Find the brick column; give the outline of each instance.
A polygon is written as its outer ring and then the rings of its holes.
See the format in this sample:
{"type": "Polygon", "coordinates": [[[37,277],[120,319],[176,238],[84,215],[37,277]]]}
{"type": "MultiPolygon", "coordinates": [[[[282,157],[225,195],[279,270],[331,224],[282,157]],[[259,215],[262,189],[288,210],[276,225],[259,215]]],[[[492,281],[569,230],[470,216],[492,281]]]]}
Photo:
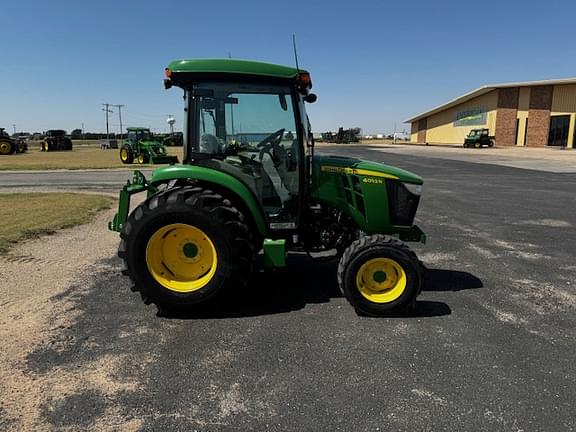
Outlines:
{"type": "Polygon", "coordinates": [[[518,104],[519,94],[519,87],[513,87],[511,88],[501,88],[498,92],[498,101],[496,119],[495,141],[497,146],[512,146],[516,145],[516,124],[518,104]]]}
{"type": "Polygon", "coordinates": [[[418,143],[425,143],[426,141],[427,122],[427,118],[423,118],[418,121],[418,143]]]}
{"type": "Polygon", "coordinates": [[[550,114],[552,102],[553,90],[553,86],[537,86],[531,88],[529,109],[528,116],[528,124],[526,141],[526,145],[532,147],[543,147],[547,145],[548,141],[550,122],[550,114]]]}

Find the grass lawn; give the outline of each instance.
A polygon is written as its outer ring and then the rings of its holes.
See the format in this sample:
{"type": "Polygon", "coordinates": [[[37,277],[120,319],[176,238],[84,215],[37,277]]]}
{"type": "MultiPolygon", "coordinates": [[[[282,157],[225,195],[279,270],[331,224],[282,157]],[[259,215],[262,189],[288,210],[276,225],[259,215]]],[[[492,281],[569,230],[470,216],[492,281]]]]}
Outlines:
{"type": "Polygon", "coordinates": [[[97,211],[109,208],[116,201],[108,196],[70,193],[18,193],[16,194],[0,194],[0,220],[4,221],[0,226],[0,253],[4,253],[9,249],[10,245],[20,240],[37,237],[42,234],[49,234],[58,229],[77,225],[89,222],[97,211]]]}
{"type": "MultiPolygon", "coordinates": [[[[115,149],[103,150],[95,146],[75,146],[72,151],[54,152],[40,152],[38,145],[31,145],[27,153],[0,156],[0,170],[42,170],[65,169],[82,169],[125,168],[131,169],[139,164],[125,165],[120,161],[119,154],[119,150],[115,149]]],[[[167,147],[169,155],[177,155],[180,161],[182,160],[182,147],[167,147]]]]}

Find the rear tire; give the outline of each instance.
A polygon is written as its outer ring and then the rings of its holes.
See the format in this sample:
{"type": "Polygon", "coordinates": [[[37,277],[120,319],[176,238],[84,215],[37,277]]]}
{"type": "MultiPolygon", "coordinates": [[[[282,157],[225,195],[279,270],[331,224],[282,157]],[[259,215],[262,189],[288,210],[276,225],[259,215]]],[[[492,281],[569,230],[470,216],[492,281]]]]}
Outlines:
{"type": "Polygon", "coordinates": [[[373,316],[388,316],[403,312],[414,307],[416,299],[421,287],[421,274],[422,268],[416,255],[402,242],[392,237],[378,234],[361,238],[350,245],[346,250],[339,263],[338,270],[338,283],[343,294],[359,314],[373,316]]]}
{"type": "Polygon", "coordinates": [[[121,148],[120,153],[120,159],[123,164],[132,164],[134,159],[134,156],[132,150],[129,145],[125,145],[121,148]]]}
{"type": "Polygon", "coordinates": [[[0,155],[9,155],[15,153],[16,149],[16,147],[11,141],[5,140],[1,140],[0,143],[0,155]]]}
{"type": "Polygon", "coordinates": [[[146,304],[155,303],[160,310],[200,304],[213,300],[228,288],[242,289],[252,270],[256,251],[252,234],[243,214],[221,195],[200,187],[184,186],[171,188],[148,199],[131,213],[122,232],[118,254],[124,261],[128,274],[134,283],[134,290],[138,291],[146,304]]]}

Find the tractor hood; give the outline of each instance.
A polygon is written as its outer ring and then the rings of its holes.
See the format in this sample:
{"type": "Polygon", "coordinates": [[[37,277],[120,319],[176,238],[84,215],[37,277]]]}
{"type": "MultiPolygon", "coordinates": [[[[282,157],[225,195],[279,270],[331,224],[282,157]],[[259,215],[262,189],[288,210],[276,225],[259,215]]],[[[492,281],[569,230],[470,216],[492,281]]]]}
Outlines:
{"type": "Polygon", "coordinates": [[[423,179],[419,176],[408,171],[381,163],[366,161],[360,159],[354,158],[335,156],[314,156],[314,163],[320,171],[340,172],[350,174],[355,174],[387,178],[400,180],[401,182],[415,184],[419,185],[423,184],[423,179]]]}

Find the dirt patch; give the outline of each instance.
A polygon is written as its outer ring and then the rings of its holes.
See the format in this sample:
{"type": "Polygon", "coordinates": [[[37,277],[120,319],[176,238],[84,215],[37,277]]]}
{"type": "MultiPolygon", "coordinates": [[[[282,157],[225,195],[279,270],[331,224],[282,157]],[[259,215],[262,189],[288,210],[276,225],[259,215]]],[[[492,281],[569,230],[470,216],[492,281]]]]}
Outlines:
{"type": "Polygon", "coordinates": [[[48,374],[29,369],[30,353],[47,345],[56,354],[70,341],[60,339],[65,330],[72,327],[78,314],[74,303],[66,293],[70,290],[82,293],[94,274],[102,269],[94,263],[114,255],[118,240],[117,234],[108,231],[104,228],[113,215],[112,209],[98,215],[93,223],[62,231],[50,237],[50,242],[43,238],[26,242],[17,246],[7,255],[0,258],[0,274],[3,312],[0,324],[0,392],[3,396],[1,421],[11,429],[20,431],[63,430],[86,422],[85,427],[93,430],[114,427],[124,430],[137,430],[141,422],[115,416],[113,405],[104,403],[96,395],[103,395],[109,398],[121,392],[133,391],[138,383],[119,379],[115,372],[124,359],[112,355],[96,359],[90,364],[60,367],[48,374]],[[80,400],[87,401],[91,398],[100,402],[90,405],[93,412],[87,414],[80,420],[74,416],[74,408],[80,400]],[[102,424],[99,420],[104,412],[108,423],[102,424]]]}

